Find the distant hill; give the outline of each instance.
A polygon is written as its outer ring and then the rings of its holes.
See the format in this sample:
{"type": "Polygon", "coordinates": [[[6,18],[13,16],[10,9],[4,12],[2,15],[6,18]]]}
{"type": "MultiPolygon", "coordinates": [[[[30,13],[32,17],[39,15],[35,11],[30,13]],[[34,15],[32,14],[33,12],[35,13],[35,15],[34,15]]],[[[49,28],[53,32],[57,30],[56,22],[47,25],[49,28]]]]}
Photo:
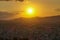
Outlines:
{"type": "Polygon", "coordinates": [[[22,17],[11,20],[0,20],[0,22],[15,22],[13,23],[18,22],[25,22],[26,20],[26,22],[30,21],[37,22],[60,22],[60,15],[56,16],[54,16],[48,17],[44,17],[40,18],[42,17],[38,17],[28,18],[24,18],[22,17]]]}
{"type": "Polygon", "coordinates": [[[49,17],[46,17],[42,18],[38,17],[30,18],[20,18],[12,20],[0,20],[0,37],[4,37],[7,38],[8,37],[9,38],[13,36],[13,37],[18,38],[16,37],[20,38],[22,37],[23,38],[28,38],[28,36],[30,40],[31,39],[35,40],[35,38],[38,40],[56,40],[54,39],[59,40],[60,40],[60,16],[53,16],[49,17]]]}

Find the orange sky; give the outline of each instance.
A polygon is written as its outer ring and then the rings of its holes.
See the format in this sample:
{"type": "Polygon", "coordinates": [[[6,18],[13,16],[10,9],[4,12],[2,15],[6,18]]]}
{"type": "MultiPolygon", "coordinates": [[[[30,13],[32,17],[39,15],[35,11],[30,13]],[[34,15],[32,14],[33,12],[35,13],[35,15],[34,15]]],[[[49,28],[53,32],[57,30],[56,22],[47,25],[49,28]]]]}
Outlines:
{"type": "MultiPolygon", "coordinates": [[[[13,12],[22,11],[26,11],[24,9],[26,8],[23,8],[29,5],[32,5],[36,10],[36,16],[41,17],[52,16],[56,15],[60,15],[60,11],[56,11],[56,9],[60,9],[60,0],[28,0],[30,1],[25,0],[24,2],[18,2],[10,1],[8,2],[4,1],[0,1],[0,11],[4,11],[13,12]]],[[[0,15],[2,16],[1,13],[0,15]]],[[[8,17],[8,16],[7,15],[7,17],[8,17]]]]}

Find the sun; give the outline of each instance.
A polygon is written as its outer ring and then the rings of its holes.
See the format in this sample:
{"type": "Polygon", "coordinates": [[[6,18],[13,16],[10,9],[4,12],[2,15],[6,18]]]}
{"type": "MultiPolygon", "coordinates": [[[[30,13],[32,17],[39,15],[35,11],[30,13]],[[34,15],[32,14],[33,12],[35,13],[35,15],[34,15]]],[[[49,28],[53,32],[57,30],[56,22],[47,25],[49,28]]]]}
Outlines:
{"type": "Polygon", "coordinates": [[[34,8],[30,7],[29,7],[27,8],[26,9],[26,15],[30,16],[34,15],[34,8]]]}
{"type": "Polygon", "coordinates": [[[27,18],[30,18],[35,16],[35,15],[34,11],[35,13],[34,8],[30,7],[28,7],[28,9],[27,7],[25,11],[26,13],[25,14],[27,18]]]}
{"type": "Polygon", "coordinates": [[[27,14],[32,15],[33,13],[33,8],[29,8],[26,10],[27,14]]]}
{"type": "Polygon", "coordinates": [[[31,18],[36,17],[36,8],[35,8],[32,6],[28,6],[24,8],[24,11],[21,16],[25,18],[31,18]]]}

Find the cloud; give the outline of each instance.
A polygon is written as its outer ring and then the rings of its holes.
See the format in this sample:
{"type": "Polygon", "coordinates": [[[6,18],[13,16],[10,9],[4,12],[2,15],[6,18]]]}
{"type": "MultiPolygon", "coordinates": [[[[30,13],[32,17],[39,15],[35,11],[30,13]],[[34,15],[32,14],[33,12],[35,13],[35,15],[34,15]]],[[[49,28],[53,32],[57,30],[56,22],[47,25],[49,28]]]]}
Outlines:
{"type": "Polygon", "coordinates": [[[54,10],[57,12],[60,12],[60,8],[58,8],[54,10]]]}
{"type": "Polygon", "coordinates": [[[56,8],[54,11],[60,14],[60,8],[56,8]]]}
{"type": "Polygon", "coordinates": [[[22,2],[25,0],[16,0],[22,2]]]}
{"type": "Polygon", "coordinates": [[[5,12],[0,12],[0,20],[9,20],[15,18],[13,17],[17,15],[17,13],[5,12]]]}

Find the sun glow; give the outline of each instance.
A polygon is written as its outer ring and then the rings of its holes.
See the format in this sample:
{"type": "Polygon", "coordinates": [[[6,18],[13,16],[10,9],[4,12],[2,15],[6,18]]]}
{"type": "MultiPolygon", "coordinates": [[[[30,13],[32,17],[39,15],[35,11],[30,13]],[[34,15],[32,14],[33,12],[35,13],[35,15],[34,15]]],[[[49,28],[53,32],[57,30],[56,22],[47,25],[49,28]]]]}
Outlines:
{"type": "Polygon", "coordinates": [[[26,11],[25,16],[28,18],[30,18],[35,16],[35,13],[34,8],[30,7],[26,8],[26,9],[25,13],[26,11]]]}
{"type": "Polygon", "coordinates": [[[29,3],[24,5],[22,11],[23,9],[23,14],[22,12],[21,17],[28,18],[36,17],[37,15],[37,9],[38,7],[33,3],[29,3]]]}
{"type": "Polygon", "coordinates": [[[31,18],[36,16],[36,9],[35,8],[31,6],[26,6],[28,7],[25,7],[24,11],[21,15],[21,17],[27,18],[31,18]]]}
{"type": "Polygon", "coordinates": [[[32,9],[34,8],[28,8],[26,11],[28,15],[32,15],[34,10],[32,9]]]}
{"type": "Polygon", "coordinates": [[[32,8],[27,8],[26,12],[28,16],[29,15],[33,15],[34,11],[34,9],[32,8]]]}

